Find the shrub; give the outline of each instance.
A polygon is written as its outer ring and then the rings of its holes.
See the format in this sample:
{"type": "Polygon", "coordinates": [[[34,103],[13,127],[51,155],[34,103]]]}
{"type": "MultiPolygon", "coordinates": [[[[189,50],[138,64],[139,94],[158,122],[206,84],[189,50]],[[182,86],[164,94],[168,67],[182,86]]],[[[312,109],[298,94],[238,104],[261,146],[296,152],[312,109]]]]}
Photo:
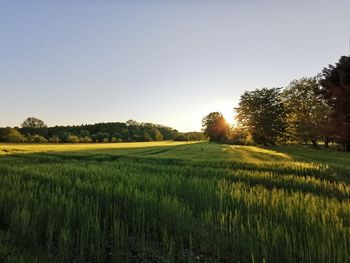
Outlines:
{"type": "Polygon", "coordinates": [[[85,136],[81,138],[80,137],[80,142],[85,143],[91,143],[92,141],[92,140],[89,136],[85,136]]]}
{"type": "Polygon", "coordinates": [[[26,138],[28,138],[28,142],[33,143],[46,143],[49,141],[44,137],[40,135],[36,134],[34,135],[30,135],[26,138]]]}
{"type": "Polygon", "coordinates": [[[66,141],[66,142],[71,143],[76,143],[80,142],[80,140],[78,136],[72,135],[68,135],[66,141]]]}
{"type": "Polygon", "coordinates": [[[49,141],[50,143],[54,143],[58,144],[60,141],[60,140],[59,136],[55,135],[51,137],[50,136],[49,141]]]}
{"type": "Polygon", "coordinates": [[[249,133],[246,129],[240,128],[237,127],[237,128],[232,129],[229,136],[229,143],[239,145],[249,145],[253,143],[252,138],[249,133]]]}
{"type": "Polygon", "coordinates": [[[189,140],[188,137],[183,134],[180,134],[174,138],[174,141],[188,141],[189,140]]]}
{"type": "Polygon", "coordinates": [[[13,128],[5,128],[0,130],[0,141],[4,142],[13,143],[17,143],[24,142],[26,139],[19,131],[13,128]]]}

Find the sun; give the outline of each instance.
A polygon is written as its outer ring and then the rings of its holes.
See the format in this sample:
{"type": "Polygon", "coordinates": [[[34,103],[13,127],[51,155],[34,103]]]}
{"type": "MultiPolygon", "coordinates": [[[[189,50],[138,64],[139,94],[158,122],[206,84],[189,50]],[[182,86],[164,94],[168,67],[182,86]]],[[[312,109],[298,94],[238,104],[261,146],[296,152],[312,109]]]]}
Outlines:
{"type": "Polygon", "coordinates": [[[234,121],[234,113],[233,106],[231,105],[223,104],[218,111],[221,112],[227,123],[231,124],[232,125],[234,121]]]}
{"type": "Polygon", "coordinates": [[[202,113],[203,116],[210,113],[211,112],[218,112],[222,113],[223,116],[228,124],[233,125],[235,124],[235,118],[234,120],[235,115],[234,108],[236,105],[236,101],[232,99],[223,99],[210,104],[211,105],[208,105],[202,110],[203,114],[202,113]]]}

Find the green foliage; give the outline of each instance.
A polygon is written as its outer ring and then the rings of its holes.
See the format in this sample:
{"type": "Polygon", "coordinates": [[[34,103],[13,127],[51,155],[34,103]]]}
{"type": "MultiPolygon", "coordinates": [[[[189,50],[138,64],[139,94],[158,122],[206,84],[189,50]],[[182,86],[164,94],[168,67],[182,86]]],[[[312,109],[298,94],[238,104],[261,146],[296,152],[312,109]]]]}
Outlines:
{"type": "Polygon", "coordinates": [[[189,141],[189,138],[184,134],[179,134],[175,139],[174,137],[174,141],[189,141]]]}
{"type": "Polygon", "coordinates": [[[187,132],[185,133],[179,133],[174,139],[174,141],[201,141],[209,139],[202,133],[200,132],[187,132]]]}
{"type": "Polygon", "coordinates": [[[106,132],[99,132],[96,134],[96,138],[99,142],[103,142],[105,138],[109,138],[110,134],[106,132]]]}
{"type": "Polygon", "coordinates": [[[162,141],[163,139],[163,137],[159,130],[157,128],[153,127],[150,132],[151,132],[152,139],[155,141],[162,141]]]}
{"type": "Polygon", "coordinates": [[[80,130],[79,135],[81,136],[79,137],[85,138],[83,137],[88,137],[90,134],[91,133],[87,130],[80,130]]]}
{"type": "Polygon", "coordinates": [[[24,142],[26,139],[17,129],[8,127],[6,128],[0,128],[0,142],[15,143],[17,143],[24,142]]]}
{"type": "Polygon", "coordinates": [[[252,136],[254,141],[259,144],[263,144],[267,145],[271,144],[273,145],[282,140],[283,140],[283,134],[286,128],[285,109],[280,93],[281,88],[264,88],[262,89],[258,89],[251,91],[246,91],[240,98],[239,106],[235,109],[237,113],[236,118],[241,127],[248,130],[252,136]]]}
{"type": "Polygon", "coordinates": [[[185,136],[187,136],[189,141],[201,141],[209,139],[202,133],[200,132],[188,132],[183,134],[185,134],[185,136]]]}
{"type": "Polygon", "coordinates": [[[143,136],[143,141],[149,142],[154,140],[152,138],[148,131],[144,131],[143,136]]]}
{"type": "Polygon", "coordinates": [[[126,121],[126,126],[132,126],[137,127],[141,125],[140,123],[134,120],[130,120],[126,121]]]}
{"type": "MultiPolygon", "coordinates": [[[[27,124],[18,130],[26,136],[37,134],[48,139],[58,135],[59,142],[67,142],[68,136],[73,135],[81,138],[90,137],[93,142],[102,142],[106,137],[110,142],[114,136],[115,137],[114,141],[130,141],[134,142],[172,140],[178,135],[178,131],[169,127],[161,125],[149,123],[141,123],[131,120],[127,121],[127,123],[99,123],[91,125],[69,126],[56,126],[47,128],[45,124],[41,125],[37,124],[40,120],[36,119],[36,121],[26,121],[26,123],[30,123],[34,122],[34,124],[27,124]]],[[[53,143],[57,143],[56,139],[53,143]]]]}
{"type": "Polygon", "coordinates": [[[80,140],[78,136],[72,135],[68,135],[66,141],[68,143],[76,143],[80,142],[80,140]]]}
{"type": "Polygon", "coordinates": [[[339,141],[343,144],[346,151],[350,151],[350,81],[350,56],[342,56],[335,66],[331,65],[323,70],[322,75],[321,84],[322,88],[320,94],[331,109],[330,117],[330,121],[331,133],[338,138],[339,141]]]}
{"type": "MultiPolygon", "coordinates": [[[[150,142],[148,147],[135,148],[132,143],[126,148],[113,148],[72,152],[73,146],[67,146],[68,152],[50,152],[51,148],[65,145],[49,145],[44,153],[6,155],[0,156],[0,255],[9,262],[42,262],[227,262],[239,262],[347,262],[350,255],[350,179],[349,156],[338,152],[314,150],[304,147],[265,148],[203,143],[162,146],[150,142]]],[[[0,145],[0,152],[7,147],[0,145]]],[[[118,144],[114,147],[121,147],[125,144],[118,144]]]]}
{"type": "Polygon", "coordinates": [[[301,79],[292,81],[287,88],[283,89],[282,95],[287,113],[286,119],[288,127],[286,135],[290,141],[296,141],[304,143],[311,141],[316,144],[318,140],[323,138],[328,125],[327,120],[329,109],[319,96],[319,85],[316,78],[303,78],[301,79]]]}
{"type": "Polygon", "coordinates": [[[80,142],[83,143],[91,143],[92,141],[92,140],[89,136],[85,136],[81,138],[80,137],[80,142]]]}
{"type": "MultiPolygon", "coordinates": [[[[67,142],[68,135],[73,135],[82,138],[90,137],[93,142],[102,142],[105,140],[112,141],[132,141],[136,142],[147,141],[152,141],[173,140],[179,132],[169,127],[150,123],[140,123],[131,120],[126,123],[99,123],[92,125],[70,126],[58,126],[46,128],[46,132],[37,133],[40,129],[35,129],[35,134],[39,134],[47,138],[58,136],[61,142],[67,142]]],[[[34,133],[26,128],[19,129],[26,135],[34,133]]]]}
{"type": "Polygon", "coordinates": [[[250,145],[254,144],[254,142],[248,130],[241,127],[235,127],[230,131],[229,138],[229,143],[239,145],[250,145]]]}
{"type": "Polygon", "coordinates": [[[35,129],[46,128],[47,126],[43,121],[37,118],[33,117],[29,117],[21,124],[22,128],[35,129]]]}
{"type": "Polygon", "coordinates": [[[210,141],[219,142],[223,142],[227,140],[229,130],[229,126],[222,114],[218,112],[212,112],[203,118],[202,121],[203,133],[208,137],[210,141]]]}
{"type": "Polygon", "coordinates": [[[38,135],[47,138],[49,138],[48,131],[48,129],[45,123],[41,120],[37,118],[33,117],[30,117],[26,119],[21,125],[22,128],[20,129],[21,133],[27,136],[34,135],[38,135]]]}
{"type": "Polygon", "coordinates": [[[56,143],[57,144],[61,141],[59,137],[60,136],[54,135],[53,136],[49,138],[49,142],[52,143],[56,143]]]}
{"type": "Polygon", "coordinates": [[[40,135],[36,134],[32,135],[28,135],[27,137],[27,141],[30,143],[46,143],[49,141],[46,138],[40,135]]]}

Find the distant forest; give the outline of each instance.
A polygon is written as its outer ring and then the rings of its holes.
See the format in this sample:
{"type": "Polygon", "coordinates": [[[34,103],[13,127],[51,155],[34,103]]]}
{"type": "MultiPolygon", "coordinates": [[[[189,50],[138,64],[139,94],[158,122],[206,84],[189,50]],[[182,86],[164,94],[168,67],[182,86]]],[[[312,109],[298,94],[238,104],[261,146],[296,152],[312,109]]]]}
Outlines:
{"type": "Polygon", "coordinates": [[[33,117],[28,117],[22,124],[20,128],[14,128],[8,127],[4,128],[0,128],[0,142],[13,143],[82,143],[101,142],[105,143],[128,142],[136,142],[159,141],[167,140],[184,141],[193,141],[207,139],[202,133],[198,132],[181,133],[175,129],[161,125],[149,123],[140,123],[134,120],[130,120],[124,123],[120,122],[101,123],[84,125],[64,126],[59,126],[49,127],[40,119],[33,117]]]}

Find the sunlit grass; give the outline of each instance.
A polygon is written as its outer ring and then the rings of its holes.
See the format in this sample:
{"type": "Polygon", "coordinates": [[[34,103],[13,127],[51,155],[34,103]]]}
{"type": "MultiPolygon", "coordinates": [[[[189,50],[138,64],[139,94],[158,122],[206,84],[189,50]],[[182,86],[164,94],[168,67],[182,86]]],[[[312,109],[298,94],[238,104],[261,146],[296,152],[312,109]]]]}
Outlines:
{"type": "Polygon", "coordinates": [[[235,145],[231,146],[227,146],[224,150],[227,151],[231,148],[233,152],[237,152],[245,154],[249,156],[259,156],[261,160],[262,159],[268,157],[272,157],[278,159],[286,159],[290,160],[291,158],[288,154],[282,153],[275,150],[260,147],[254,146],[240,146],[235,145]]]}
{"type": "Polygon", "coordinates": [[[164,141],[159,142],[141,142],[119,143],[87,143],[65,144],[0,144],[0,154],[26,153],[43,152],[49,152],[72,151],[95,150],[103,149],[102,150],[124,149],[133,148],[159,147],[162,146],[172,146],[188,144],[192,142],[182,142],[164,141]]]}
{"type": "Polygon", "coordinates": [[[283,147],[265,148],[202,143],[153,142],[148,143],[49,145],[0,145],[0,151],[8,152],[0,157],[0,249],[0,259],[16,262],[195,262],[285,262],[347,262],[350,257],[350,166],[350,156],[341,152],[317,150],[300,147],[283,147]]]}

